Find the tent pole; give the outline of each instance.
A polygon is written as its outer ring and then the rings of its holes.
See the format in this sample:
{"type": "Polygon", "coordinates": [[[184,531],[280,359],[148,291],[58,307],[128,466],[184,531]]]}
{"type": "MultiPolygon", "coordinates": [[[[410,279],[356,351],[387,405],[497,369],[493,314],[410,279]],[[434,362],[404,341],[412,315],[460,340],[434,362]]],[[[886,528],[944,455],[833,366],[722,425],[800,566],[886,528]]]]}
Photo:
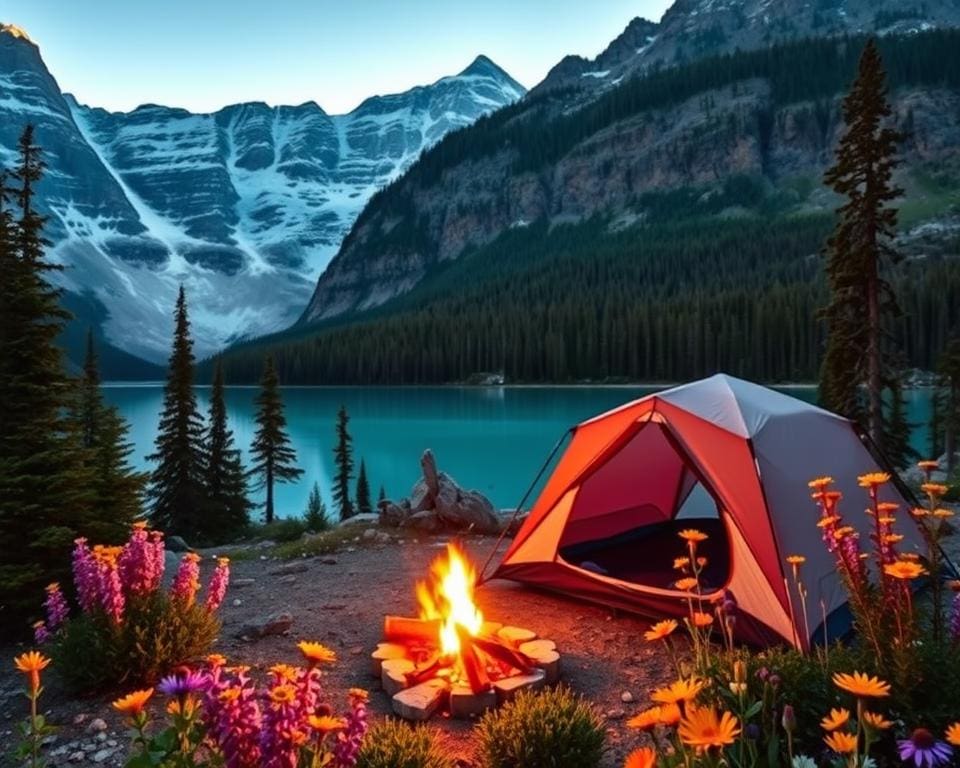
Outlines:
{"type": "Polygon", "coordinates": [[[482,585],[487,580],[485,576],[486,571],[511,527],[518,517],[524,505],[562,445],[575,428],[568,428],[556,443],[531,484],[524,494],[509,520],[503,528],[488,557],[481,568],[477,582],[477,586],[482,585]]]}

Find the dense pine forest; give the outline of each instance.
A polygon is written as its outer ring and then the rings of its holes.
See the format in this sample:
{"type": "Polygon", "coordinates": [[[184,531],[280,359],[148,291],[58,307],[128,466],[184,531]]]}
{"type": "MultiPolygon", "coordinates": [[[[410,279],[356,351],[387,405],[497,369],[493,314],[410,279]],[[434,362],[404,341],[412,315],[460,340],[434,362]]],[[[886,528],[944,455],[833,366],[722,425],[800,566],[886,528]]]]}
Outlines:
{"type": "MultiPolygon", "coordinates": [[[[712,189],[688,188],[639,195],[630,208],[637,214],[628,226],[616,214],[553,227],[543,220],[507,231],[489,245],[467,250],[454,262],[435,267],[414,291],[377,309],[244,344],[227,353],[225,364],[231,381],[255,382],[264,352],[274,355],[282,380],[292,384],[445,383],[463,381],[480,371],[500,371],[515,382],[668,381],[684,380],[720,370],[766,382],[816,380],[823,349],[823,331],[815,317],[827,299],[820,254],[834,221],[832,213],[799,212],[797,195],[765,176],[734,176],[712,189]]],[[[826,135],[831,103],[849,84],[865,39],[816,40],[718,57],[630,80],[579,111],[566,114],[557,108],[571,94],[554,92],[532,97],[446,137],[400,180],[373,197],[343,247],[377,214],[387,212],[391,228],[353,248],[431,254],[438,244],[412,203],[412,190],[433,186],[447,168],[497,152],[511,151],[517,171],[534,171],[554,161],[586,137],[633,115],[754,77],[770,82],[773,105],[809,102],[806,116],[826,135]]],[[[950,245],[907,260],[890,277],[904,313],[890,329],[910,366],[932,370],[950,332],[960,323],[960,264],[949,257],[958,249],[950,245]]],[[[960,88],[960,31],[946,30],[879,40],[891,89],[911,85],[960,88]]]]}
{"type": "MultiPolygon", "coordinates": [[[[830,216],[681,220],[611,234],[606,219],[549,229],[544,222],[506,233],[490,246],[464,256],[434,280],[360,322],[305,331],[268,343],[285,383],[440,383],[463,381],[478,371],[503,371],[510,381],[686,380],[720,370],[765,381],[816,380],[822,348],[821,330],[814,316],[827,299],[818,252],[832,224],[830,216]]],[[[960,321],[960,264],[946,259],[905,262],[894,281],[905,313],[897,331],[911,364],[930,370],[950,328],[960,321]]],[[[225,360],[231,380],[248,381],[259,375],[263,344],[236,348],[225,360]]]]}

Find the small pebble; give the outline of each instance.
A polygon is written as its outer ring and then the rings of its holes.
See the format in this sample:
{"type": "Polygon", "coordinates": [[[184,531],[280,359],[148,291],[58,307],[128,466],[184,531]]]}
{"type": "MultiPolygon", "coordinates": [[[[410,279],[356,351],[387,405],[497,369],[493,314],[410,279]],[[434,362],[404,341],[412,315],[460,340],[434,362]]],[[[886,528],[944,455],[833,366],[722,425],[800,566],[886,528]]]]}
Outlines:
{"type": "Polygon", "coordinates": [[[624,703],[632,703],[634,700],[632,693],[628,691],[621,692],[620,700],[624,703]]]}

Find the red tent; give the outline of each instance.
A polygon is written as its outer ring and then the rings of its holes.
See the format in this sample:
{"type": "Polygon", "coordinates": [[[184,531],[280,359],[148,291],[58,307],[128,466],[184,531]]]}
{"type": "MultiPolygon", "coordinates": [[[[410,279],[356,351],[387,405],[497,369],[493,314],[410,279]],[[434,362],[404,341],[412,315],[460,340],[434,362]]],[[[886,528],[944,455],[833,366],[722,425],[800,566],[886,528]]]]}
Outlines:
{"type": "MultiPolygon", "coordinates": [[[[844,594],[831,556],[824,547],[807,481],[818,476],[831,475],[844,495],[845,520],[868,539],[870,518],[862,512],[868,500],[856,477],[878,468],[879,460],[870,453],[852,422],[787,395],[725,375],[718,376],[648,396],[577,425],[563,454],[494,576],[540,586],[655,617],[685,615],[684,593],[675,590],[674,558],[684,553],[684,543],[676,535],[683,528],[700,528],[711,537],[699,546],[709,560],[702,579],[709,597],[732,591],[740,609],[735,631],[741,640],[763,645],[783,641],[800,646],[823,639],[822,615],[827,614],[829,637],[849,628],[844,594]],[[793,553],[806,556],[803,574],[808,591],[810,637],[806,632],[784,557],[793,553]]],[[[884,500],[901,504],[901,551],[922,551],[920,531],[909,520],[909,504],[893,483],[883,486],[884,500]]]]}

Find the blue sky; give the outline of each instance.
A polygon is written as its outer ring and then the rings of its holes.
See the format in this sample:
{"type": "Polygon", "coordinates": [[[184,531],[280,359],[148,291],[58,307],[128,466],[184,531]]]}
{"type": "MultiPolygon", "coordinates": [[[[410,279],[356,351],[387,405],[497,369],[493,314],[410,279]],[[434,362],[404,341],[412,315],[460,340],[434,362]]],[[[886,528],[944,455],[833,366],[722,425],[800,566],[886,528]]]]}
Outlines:
{"type": "Polygon", "coordinates": [[[38,45],[63,90],[72,92],[84,103],[124,111],[149,101],[207,112],[237,101],[261,100],[273,104],[294,104],[313,99],[331,114],[349,111],[370,94],[397,92],[462,70],[479,53],[486,54],[527,87],[536,84],[565,53],[578,53],[592,58],[637,15],[658,20],[672,0],[487,0],[483,2],[420,0],[59,0],[7,0],[0,11],[6,21],[21,25],[38,45]]]}

